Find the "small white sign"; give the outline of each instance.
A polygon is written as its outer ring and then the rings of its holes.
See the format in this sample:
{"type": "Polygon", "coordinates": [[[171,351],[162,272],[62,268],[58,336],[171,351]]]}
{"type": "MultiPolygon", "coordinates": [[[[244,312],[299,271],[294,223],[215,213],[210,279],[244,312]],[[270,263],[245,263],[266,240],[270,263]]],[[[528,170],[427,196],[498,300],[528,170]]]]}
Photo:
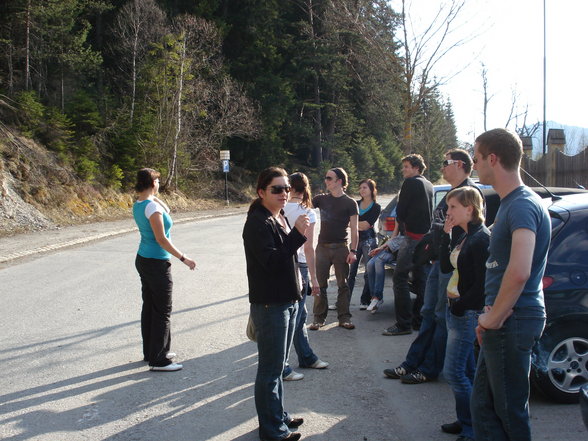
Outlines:
{"type": "Polygon", "coordinates": [[[222,161],[223,172],[228,173],[230,168],[229,165],[229,160],[225,159],[222,161]]]}

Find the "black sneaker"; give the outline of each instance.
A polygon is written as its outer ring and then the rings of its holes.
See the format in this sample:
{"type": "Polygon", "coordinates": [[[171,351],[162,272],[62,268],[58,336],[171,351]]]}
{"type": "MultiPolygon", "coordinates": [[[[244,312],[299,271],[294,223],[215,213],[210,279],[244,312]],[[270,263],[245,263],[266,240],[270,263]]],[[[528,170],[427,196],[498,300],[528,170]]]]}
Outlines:
{"type": "Polygon", "coordinates": [[[382,334],[382,335],[389,336],[404,335],[411,334],[412,332],[411,328],[405,329],[401,328],[397,325],[387,328],[382,334]]]}
{"type": "Polygon", "coordinates": [[[462,426],[460,422],[456,421],[454,422],[441,425],[441,430],[446,433],[453,434],[460,434],[462,430],[462,426]]]}
{"type": "Polygon", "coordinates": [[[397,367],[392,369],[386,369],[383,371],[385,375],[389,378],[395,379],[399,379],[403,376],[407,375],[411,372],[401,365],[397,367]]]}
{"type": "Polygon", "coordinates": [[[413,372],[403,376],[400,378],[402,383],[407,384],[419,384],[432,381],[432,380],[424,375],[421,371],[417,370],[413,371],[413,372]]]}

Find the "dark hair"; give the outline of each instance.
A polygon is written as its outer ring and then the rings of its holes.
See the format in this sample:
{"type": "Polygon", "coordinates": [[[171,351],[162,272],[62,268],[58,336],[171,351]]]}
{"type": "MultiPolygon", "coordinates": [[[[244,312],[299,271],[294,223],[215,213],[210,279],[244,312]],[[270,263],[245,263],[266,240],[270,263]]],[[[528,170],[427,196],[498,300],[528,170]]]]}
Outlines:
{"type": "Polygon", "coordinates": [[[471,223],[480,224],[484,222],[484,202],[480,193],[476,188],[468,186],[460,187],[451,190],[446,197],[446,201],[454,199],[463,206],[466,207],[473,207],[471,223]]]}
{"type": "Polygon", "coordinates": [[[478,150],[484,159],[490,154],[495,154],[500,160],[501,164],[505,170],[514,171],[520,166],[523,151],[522,142],[517,134],[507,129],[498,128],[486,132],[478,136],[475,141],[478,146],[478,150]]]}
{"type": "Polygon", "coordinates": [[[473,161],[468,152],[462,149],[452,149],[445,153],[450,156],[451,159],[456,160],[462,161],[463,165],[464,172],[469,175],[472,170],[473,161]]]}
{"type": "Polygon", "coordinates": [[[249,208],[250,213],[252,209],[261,204],[261,199],[259,196],[259,190],[265,190],[275,177],[288,177],[287,172],[283,168],[277,167],[270,167],[265,169],[259,174],[257,182],[256,193],[257,197],[251,204],[249,208]]]}
{"type": "Polygon", "coordinates": [[[359,183],[360,187],[363,183],[367,184],[370,189],[371,193],[371,196],[374,202],[376,201],[377,190],[375,181],[371,179],[364,179],[359,183]]]}
{"type": "Polygon", "coordinates": [[[426,169],[427,168],[424,162],[424,161],[423,157],[419,154],[413,154],[415,153],[407,155],[403,158],[402,158],[401,162],[409,162],[412,168],[417,167],[418,167],[420,173],[422,174],[426,169]]]}
{"type": "Polygon", "coordinates": [[[348,184],[348,176],[346,172],[343,168],[337,167],[335,168],[329,169],[336,174],[337,178],[341,180],[343,189],[346,189],[348,184]]]}
{"type": "Polygon", "coordinates": [[[289,176],[290,185],[295,192],[302,194],[302,200],[301,205],[307,208],[312,208],[312,204],[310,186],[308,178],[304,173],[300,172],[295,172],[289,176]]]}
{"type": "Polygon", "coordinates": [[[138,193],[153,187],[155,180],[160,177],[160,173],[153,169],[149,168],[141,168],[137,173],[137,179],[135,189],[138,193]]]}

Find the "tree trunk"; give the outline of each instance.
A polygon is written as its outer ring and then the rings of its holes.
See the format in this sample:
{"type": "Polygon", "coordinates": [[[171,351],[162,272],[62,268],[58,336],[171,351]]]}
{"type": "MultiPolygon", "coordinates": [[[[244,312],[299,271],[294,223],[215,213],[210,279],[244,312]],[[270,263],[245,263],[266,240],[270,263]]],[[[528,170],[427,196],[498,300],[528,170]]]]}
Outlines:
{"type": "MultiPolygon", "coordinates": [[[[312,165],[317,168],[323,160],[322,144],[322,119],[319,75],[321,74],[316,66],[313,68],[314,72],[314,103],[316,107],[313,123],[314,130],[314,134],[312,142],[312,165]]],[[[307,5],[307,9],[310,26],[312,44],[316,54],[317,47],[313,8],[313,0],[308,0],[307,5]]]]}
{"type": "Polygon", "coordinates": [[[26,12],[25,47],[25,90],[29,90],[31,86],[30,69],[30,38],[31,16],[30,12],[31,10],[31,0],[27,0],[26,12]]]}
{"type": "Polygon", "coordinates": [[[14,92],[14,67],[13,65],[14,61],[13,59],[14,47],[12,43],[12,39],[10,39],[7,44],[7,55],[8,77],[8,90],[9,96],[13,96],[14,92]]]}
{"type": "Polygon", "coordinates": [[[136,65],[137,61],[138,41],[139,37],[138,33],[135,33],[134,38],[132,56],[132,74],[131,72],[132,78],[131,102],[130,117],[130,126],[133,127],[134,114],[136,95],[136,84],[137,80],[136,65]]]}
{"type": "Polygon", "coordinates": [[[184,79],[184,69],[186,57],[186,39],[185,34],[182,43],[181,53],[180,70],[178,82],[178,88],[176,105],[177,109],[176,116],[176,127],[173,144],[170,170],[165,183],[164,188],[167,188],[171,183],[176,174],[178,145],[182,127],[182,99],[184,79]]]}

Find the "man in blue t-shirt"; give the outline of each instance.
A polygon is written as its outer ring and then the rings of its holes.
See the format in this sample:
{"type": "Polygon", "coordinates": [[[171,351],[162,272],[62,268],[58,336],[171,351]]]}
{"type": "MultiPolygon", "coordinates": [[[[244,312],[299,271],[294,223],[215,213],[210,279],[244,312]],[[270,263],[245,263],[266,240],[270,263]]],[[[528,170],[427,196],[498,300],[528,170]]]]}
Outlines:
{"type": "Polygon", "coordinates": [[[489,249],[490,254],[486,264],[486,299],[484,312],[479,318],[476,332],[481,348],[472,394],[471,404],[474,432],[476,441],[514,440],[519,441],[531,440],[531,435],[528,410],[529,388],[529,376],[532,348],[540,337],[545,324],[545,309],[541,282],[546,264],[551,232],[550,218],[539,197],[523,184],[520,174],[520,163],[522,155],[522,144],[520,138],[514,133],[504,129],[495,129],[484,133],[475,140],[474,162],[481,184],[491,184],[502,200],[492,230],[489,249]]]}

